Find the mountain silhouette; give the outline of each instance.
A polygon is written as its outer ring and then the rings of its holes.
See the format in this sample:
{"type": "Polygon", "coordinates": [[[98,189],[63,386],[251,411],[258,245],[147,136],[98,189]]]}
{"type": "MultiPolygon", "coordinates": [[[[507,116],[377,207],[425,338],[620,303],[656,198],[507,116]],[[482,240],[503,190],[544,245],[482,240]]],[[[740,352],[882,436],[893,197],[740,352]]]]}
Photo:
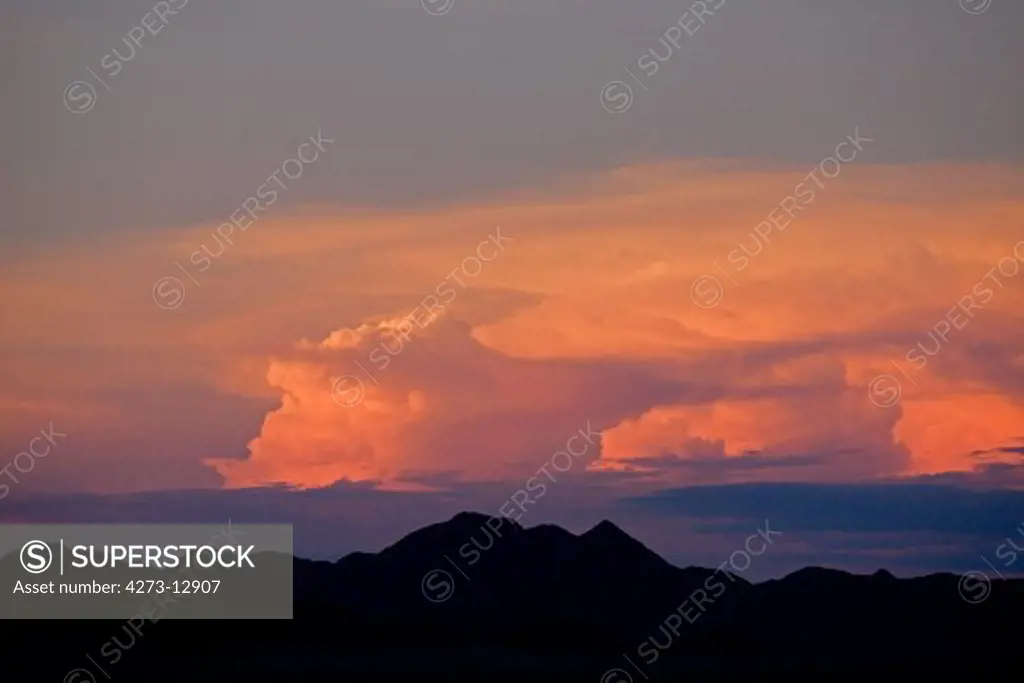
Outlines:
{"type": "Polygon", "coordinates": [[[644,680],[696,680],[767,673],[828,675],[887,672],[973,672],[1003,667],[1017,650],[1024,605],[1024,580],[993,580],[985,600],[966,601],[959,576],[946,573],[902,580],[883,570],[867,576],[819,567],[808,567],[779,579],[753,584],[735,573],[713,568],[674,566],[607,520],[578,536],[552,524],[525,528],[514,522],[477,513],[460,513],[450,520],[418,529],[377,553],[354,552],[334,562],[274,556],[273,561],[293,562],[295,617],[293,621],[162,621],[145,624],[127,649],[124,622],[49,623],[45,629],[19,628],[7,641],[9,647],[30,647],[44,632],[49,642],[67,642],[71,652],[99,652],[116,632],[121,646],[116,675],[153,681],[174,680],[368,680],[467,681],[542,680],[638,683],[644,680]]]}
{"type": "MultiPolygon", "coordinates": [[[[715,576],[712,569],[674,567],[607,520],[578,536],[554,525],[542,525],[526,529],[512,521],[476,513],[460,513],[447,522],[419,529],[376,554],[356,553],[334,563],[297,561],[295,566],[296,602],[343,608],[362,615],[420,617],[436,621],[478,619],[485,623],[495,611],[502,613],[505,623],[524,623],[535,620],[580,621],[592,628],[604,624],[611,635],[623,635],[623,625],[639,625],[664,617],[672,600],[681,600],[715,576]]],[[[744,579],[730,574],[728,582],[738,588],[750,587],[744,579]]]]}

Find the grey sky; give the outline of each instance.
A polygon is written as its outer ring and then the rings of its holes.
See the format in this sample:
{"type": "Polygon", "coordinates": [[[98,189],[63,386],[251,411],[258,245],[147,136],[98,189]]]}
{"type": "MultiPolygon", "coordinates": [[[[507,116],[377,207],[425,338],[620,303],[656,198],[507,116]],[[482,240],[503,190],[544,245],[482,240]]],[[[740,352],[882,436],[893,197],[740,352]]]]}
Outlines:
{"type": "Polygon", "coordinates": [[[328,202],[377,205],[455,202],[523,187],[542,187],[567,174],[659,159],[738,157],[760,160],[817,161],[856,126],[876,140],[872,160],[884,163],[951,161],[1020,163],[1024,154],[1021,78],[1024,68],[1024,2],[995,0],[983,14],[970,15],[953,0],[729,0],[666,61],[641,89],[624,70],[644,78],[636,63],[649,49],[666,50],[659,40],[693,2],[584,0],[457,0],[444,16],[431,16],[417,0],[190,0],[155,36],[146,35],[131,61],[101,89],[94,109],[79,115],[66,110],[61,95],[72,80],[92,80],[87,67],[104,76],[99,60],[116,47],[127,54],[122,38],[152,9],[156,0],[4,0],[0,25],[1,96],[6,107],[0,145],[4,159],[0,198],[8,207],[0,234],[0,262],[53,241],[114,230],[136,232],[224,218],[318,127],[338,144],[281,203],[328,202]],[[613,115],[601,108],[600,89],[611,80],[630,81],[636,98],[628,111],[613,115]]]}

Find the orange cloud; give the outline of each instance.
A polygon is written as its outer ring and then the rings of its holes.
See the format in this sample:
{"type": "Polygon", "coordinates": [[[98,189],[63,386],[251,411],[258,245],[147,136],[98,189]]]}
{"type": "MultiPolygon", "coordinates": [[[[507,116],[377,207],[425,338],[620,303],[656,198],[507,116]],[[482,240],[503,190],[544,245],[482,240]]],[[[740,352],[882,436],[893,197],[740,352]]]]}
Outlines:
{"type": "MultiPolygon", "coordinates": [[[[97,439],[96,453],[70,466],[100,487],[110,484],[87,466],[131,442],[143,462],[153,449],[198,483],[214,471],[230,488],[278,483],[311,488],[344,479],[408,488],[440,472],[471,480],[529,475],[588,420],[602,433],[600,457],[590,468],[645,472],[662,481],[846,480],[972,470],[979,462],[970,452],[1011,442],[1022,430],[1024,362],[1018,330],[1024,302],[1024,273],[1003,275],[991,298],[918,369],[905,356],[1000,262],[1009,274],[1024,236],[1024,173],[1004,167],[849,167],[738,271],[727,256],[744,243],[753,254],[754,228],[807,171],[716,163],[639,167],[583,178],[551,190],[469,206],[400,212],[357,212],[322,206],[262,221],[187,285],[182,307],[168,312],[154,305],[149,287],[209,235],[208,225],[156,239],[118,238],[37,255],[1,277],[0,314],[19,323],[5,329],[0,364],[10,387],[0,401],[36,419],[43,405],[97,439]],[[157,397],[172,390],[190,396],[197,414],[215,414],[229,398],[248,416],[225,426],[182,418],[209,443],[231,442],[231,449],[176,448],[157,397]],[[497,225],[515,241],[460,286],[452,278],[497,225]],[[901,381],[898,405],[874,406],[867,387],[882,372],[901,381]],[[721,302],[695,301],[694,281],[703,275],[718,278],[721,302]],[[428,297],[444,301],[432,315],[425,312],[428,297]],[[74,354],[59,340],[76,339],[74,354]],[[439,294],[445,280],[455,295],[439,294]]],[[[1015,462],[1016,454],[1005,451],[995,462],[1015,462]]]]}

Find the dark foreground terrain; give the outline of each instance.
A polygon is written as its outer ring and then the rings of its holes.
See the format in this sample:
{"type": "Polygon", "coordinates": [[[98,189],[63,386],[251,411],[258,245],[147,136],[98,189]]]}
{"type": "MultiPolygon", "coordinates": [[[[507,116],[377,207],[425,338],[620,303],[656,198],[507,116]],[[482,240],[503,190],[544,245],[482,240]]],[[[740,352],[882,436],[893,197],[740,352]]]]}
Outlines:
{"type": "Polygon", "coordinates": [[[3,642],[5,680],[16,681],[278,681],[512,681],[535,680],[637,683],[647,680],[707,681],[773,675],[857,678],[881,671],[937,675],[1000,672],[1014,665],[1024,633],[1024,581],[995,581],[986,595],[975,585],[964,600],[959,576],[945,574],[902,580],[882,571],[868,577],[811,567],[777,580],[753,585],[726,569],[675,568],[607,521],[579,537],[553,525],[524,529],[506,520],[499,526],[484,515],[465,513],[415,532],[378,554],[355,553],[333,563],[294,559],[295,619],[291,621],[216,622],[171,620],[124,622],[4,622],[3,642]]]}

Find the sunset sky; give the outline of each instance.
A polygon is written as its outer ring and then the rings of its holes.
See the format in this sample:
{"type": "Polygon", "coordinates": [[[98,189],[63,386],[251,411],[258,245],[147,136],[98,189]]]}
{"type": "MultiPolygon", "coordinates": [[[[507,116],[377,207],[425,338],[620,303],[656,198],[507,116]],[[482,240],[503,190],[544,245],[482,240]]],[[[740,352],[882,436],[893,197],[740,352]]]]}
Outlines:
{"type": "Polygon", "coordinates": [[[6,214],[0,234],[0,448],[1,520],[278,521],[295,523],[298,552],[325,556],[380,548],[407,532],[465,509],[494,512],[546,464],[556,479],[519,521],[526,526],[553,520],[579,532],[608,517],[677,564],[711,564],[766,517],[786,535],[759,571],[769,576],[810,564],[911,573],[970,569],[1024,522],[1024,100],[1021,95],[1023,6],[1008,0],[976,1],[707,0],[697,21],[686,3],[510,0],[174,1],[158,34],[123,42],[154,5],[116,0],[85,4],[48,0],[3,9],[1,95],[11,117],[0,130],[6,214]],[[14,461],[50,425],[60,434],[47,456],[14,461]],[[584,448],[564,471],[556,452],[584,448]]]}

